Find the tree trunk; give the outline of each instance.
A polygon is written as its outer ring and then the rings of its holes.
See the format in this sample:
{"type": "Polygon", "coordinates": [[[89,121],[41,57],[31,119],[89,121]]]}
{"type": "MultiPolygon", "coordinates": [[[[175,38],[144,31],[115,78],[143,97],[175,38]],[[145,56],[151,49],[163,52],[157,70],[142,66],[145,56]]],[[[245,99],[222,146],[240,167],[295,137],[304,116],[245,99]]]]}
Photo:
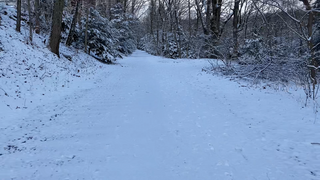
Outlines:
{"type": "Polygon", "coordinates": [[[79,0],[79,9],[77,17],[77,22],[79,26],[79,29],[82,30],[82,24],[81,20],[83,8],[82,6],[83,4],[83,0],[79,0]]]}
{"type": "Polygon", "coordinates": [[[35,0],[34,9],[35,7],[35,32],[38,34],[40,34],[40,17],[39,19],[40,15],[40,2],[39,0],[35,0]]]}
{"type": "Polygon", "coordinates": [[[221,12],[222,0],[213,0],[212,3],[212,7],[213,15],[211,21],[211,30],[213,34],[214,38],[214,39],[218,41],[219,40],[220,32],[220,20],[221,12]]]}
{"type": "Polygon", "coordinates": [[[77,2],[74,16],[73,17],[73,18],[70,30],[66,43],[67,46],[70,46],[73,41],[73,37],[75,32],[75,30],[77,19],[78,11],[80,2],[79,1],[81,0],[77,0],[77,2]]]}
{"type": "Polygon", "coordinates": [[[161,16],[160,11],[160,0],[158,0],[158,6],[159,4],[158,10],[158,14],[156,20],[158,21],[156,22],[157,28],[157,32],[156,37],[157,35],[156,39],[157,38],[156,42],[157,40],[156,44],[157,42],[156,48],[157,46],[157,55],[160,55],[160,50],[159,46],[160,42],[160,36],[159,32],[160,28],[160,21],[161,17],[160,14],[161,16]]]}
{"type": "Polygon", "coordinates": [[[202,13],[201,10],[198,0],[195,0],[196,6],[197,14],[202,26],[204,33],[204,34],[208,34],[208,31],[203,21],[202,13]]]}
{"type": "Polygon", "coordinates": [[[89,21],[88,23],[89,19],[89,15],[90,11],[88,8],[86,11],[86,22],[85,37],[85,52],[88,53],[87,49],[88,43],[88,27],[89,21]]]}
{"type": "Polygon", "coordinates": [[[131,14],[135,15],[134,14],[136,2],[136,0],[132,0],[131,4],[132,2],[131,9],[131,14]]]}
{"type": "Polygon", "coordinates": [[[151,0],[151,4],[150,19],[150,32],[153,37],[153,28],[154,14],[154,1],[156,0],[151,0]]]}
{"type": "Polygon", "coordinates": [[[310,73],[313,86],[312,93],[313,91],[313,99],[315,99],[316,94],[315,90],[316,92],[317,76],[316,77],[317,73],[318,64],[315,58],[315,53],[313,41],[313,30],[314,16],[314,12],[312,11],[312,7],[309,2],[308,0],[299,0],[303,2],[305,6],[307,11],[309,11],[307,28],[308,30],[308,47],[310,51],[311,61],[311,65],[314,67],[311,67],[310,73]]]}
{"type": "Polygon", "coordinates": [[[16,31],[20,32],[21,30],[20,31],[21,27],[21,0],[17,0],[17,16],[16,27],[16,31]]]}
{"type": "Polygon", "coordinates": [[[33,25],[32,20],[31,9],[31,5],[30,0],[26,1],[28,2],[28,6],[29,20],[29,37],[30,43],[32,43],[33,37],[33,25]]]}
{"type": "Polygon", "coordinates": [[[240,0],[235,0],[234,4],[233,15],[234,19],[233,17],[233,42],[234,44],[232,57],[234,58],[238,57],[238,45],[239,47],[238,38],[239,21],[239,14],[240,0]]]}
{"type": "Polygon", "coordinates": [[[127,5],[127,0],[124,0],[123,7],[123,12],[126,13],[127,5]]]}
{"type": "MultiPolygon", "coordinates": [[[[206,15],[206,29],[209,30],[210,27],[210,23],[211,11],[211,0],[207,0],[207,4],[206,15]]],[[[208,30],[207,33],[208,36],[209,32],[208,30]]]]}
{"type": "Polygon", "coordinates": [[[175,20],[176,27],[175,28],[175,40],[178,47],[177,46],[178,52],[178,56],[180,59],[182,54],[181,49],[181,38],[180,25],[179,16],[177,11],[177,7],[176,7],[177,5],[175,4],[174,8],[175,8],[174,12],[175,20]],[[178,38],[177,36],[178,34],[178,38]]]}
{"type": "Polygon", "coordinates": [[[189,58],[190,43],[191,41],[191,32],[192,34],[191,29],[191,9],[190,0],[188,0],[188,23],[189,37],[187,51],[187,58],[189,58]]]}
{"type": "Polygon", "coordinates": [[[112,15],[111,12],[111,7],[112,5],[111,0],[107,0],[108,4],[109,20],[111,20],[112,15]]]}
{"type": "Polygon", "coordinates": [[[63,11],[64,5],[64,0],[55,0],[54,4],[54,8],[52,18],[52,25],[49,44],[51,51],[60,57],[59,52],[59,48],[61,36],[62,18],[63,11]]]}

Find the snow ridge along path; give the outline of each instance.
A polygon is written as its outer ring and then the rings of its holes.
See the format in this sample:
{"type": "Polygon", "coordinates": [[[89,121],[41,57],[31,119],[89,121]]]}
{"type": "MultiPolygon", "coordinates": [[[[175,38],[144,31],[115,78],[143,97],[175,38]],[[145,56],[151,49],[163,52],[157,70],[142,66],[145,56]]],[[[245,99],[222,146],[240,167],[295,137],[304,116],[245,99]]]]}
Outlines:
{"type": "Polygon", "coordinates": [[[122,180],[288,180],[313,180],[320,179],[320,146],[313,143],[319,143],[319,123],[314,124],[314,118],[311,108],[302,108],[296,100],[285,93],[247,88],[223,78],[211,76],[200,69],[208,63],[204,60],[173,60],[151,56],[141,51],[136,51],[132,56],[118,61],[122,65],[110,66],[96,78],[94,84],[85,88],[70,87],[68,93],[61,92],[60,98],[50,99],[44,104],[40,104],[25,116],[14,119],[14,124],[0,127],[3,136],[0,140],[0,179],[99,179],[122,180]]]}

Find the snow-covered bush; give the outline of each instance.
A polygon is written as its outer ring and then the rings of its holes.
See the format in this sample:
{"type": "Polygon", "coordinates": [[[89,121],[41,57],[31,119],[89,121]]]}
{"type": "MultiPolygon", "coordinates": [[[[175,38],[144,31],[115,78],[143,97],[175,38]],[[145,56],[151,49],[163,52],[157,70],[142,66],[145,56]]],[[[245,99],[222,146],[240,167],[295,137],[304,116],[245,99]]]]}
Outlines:
{"type": "MultiPolygon", "coordinates": [[[[102,16],[96,9],[91,8],[90,11],[88,25],[88,48],[91,55],[100,60],[108,62],[114,61],[116,58],[131,54],[137,47],[137,38],[134,31],[136,26],[138,26],[138,20],[127,14],[124,14],[122,8],[121,4],[116,4],[111,10],[112,16],[113,18],[110,22],[108,18],[102,16]]],[[[74,39],[73,45],[77,48],[84,49],[85,36],[86,26],[86,17],[81,17],[81,23],[79,23],[75,30],[74,39]]],[[[72,17],[73,16],[65,14],[64,23],[71,25],[72,17]]],[[[62,36],[66,38],[69,30],[62,36]]],[[[71,29],[68,26],[67,29],[71,29]]]]}
{"type": "Polygon", "coordinates": [[[119,43],[117,49],[121,54],[127,55],[131,54],[136,48],[137,50],[137,35],[136,37],[137,32],[137,28],[139,25],[139,20],[130,14],[124,13],[123,14],[123,9],[122,4],[118,3],[111,8],[111,15],[112,19],[111,22],[112,24],[119,32],[117,39],[119,40],[118,43],[119,43]]]}

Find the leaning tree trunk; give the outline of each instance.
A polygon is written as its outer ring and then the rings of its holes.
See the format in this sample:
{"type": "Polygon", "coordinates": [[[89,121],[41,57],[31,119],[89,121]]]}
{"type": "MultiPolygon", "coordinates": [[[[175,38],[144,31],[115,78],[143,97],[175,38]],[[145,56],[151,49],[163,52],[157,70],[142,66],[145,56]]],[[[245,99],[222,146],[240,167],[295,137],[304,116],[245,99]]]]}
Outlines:
{"type": "Polygon", "coordinates": [[[54,8],[52,18],[52,26],[51,30],[49,46],[52,52],[59,56],[60,58],[59,52],[59,48],[61,36],[62,21],[62,17],[64,5],[64,0],[55,0],[54,4],[54,8]]]}
{"type": "Polygon", "coordinates": [[[16,31],[20,32],[21,26],[21,0],[17,0],[17,16],[16,27],[16,31]]]}
{"type": "Polygon", "coordinates": [[[67,46],[70,46],[73,40],[73,35],[74,37],[75,30],[77,19],[79,7],[80,2],[78,1],[80,0],[77,0],[77,2],[74,16],[73,17],[73,18],[70,30],[66,43],[67,46]]]}

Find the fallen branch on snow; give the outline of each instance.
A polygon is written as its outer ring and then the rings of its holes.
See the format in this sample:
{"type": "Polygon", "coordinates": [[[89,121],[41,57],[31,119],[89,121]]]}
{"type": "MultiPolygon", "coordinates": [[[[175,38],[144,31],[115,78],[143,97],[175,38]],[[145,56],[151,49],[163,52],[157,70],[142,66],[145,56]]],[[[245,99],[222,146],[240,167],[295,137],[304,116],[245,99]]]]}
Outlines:
{"type": "Polygon", "coordinates": [[[6,91],[2,88],[0,86],[0,88],[5,94],[5,95],[9,97],[9,96],[6,91]]]}

